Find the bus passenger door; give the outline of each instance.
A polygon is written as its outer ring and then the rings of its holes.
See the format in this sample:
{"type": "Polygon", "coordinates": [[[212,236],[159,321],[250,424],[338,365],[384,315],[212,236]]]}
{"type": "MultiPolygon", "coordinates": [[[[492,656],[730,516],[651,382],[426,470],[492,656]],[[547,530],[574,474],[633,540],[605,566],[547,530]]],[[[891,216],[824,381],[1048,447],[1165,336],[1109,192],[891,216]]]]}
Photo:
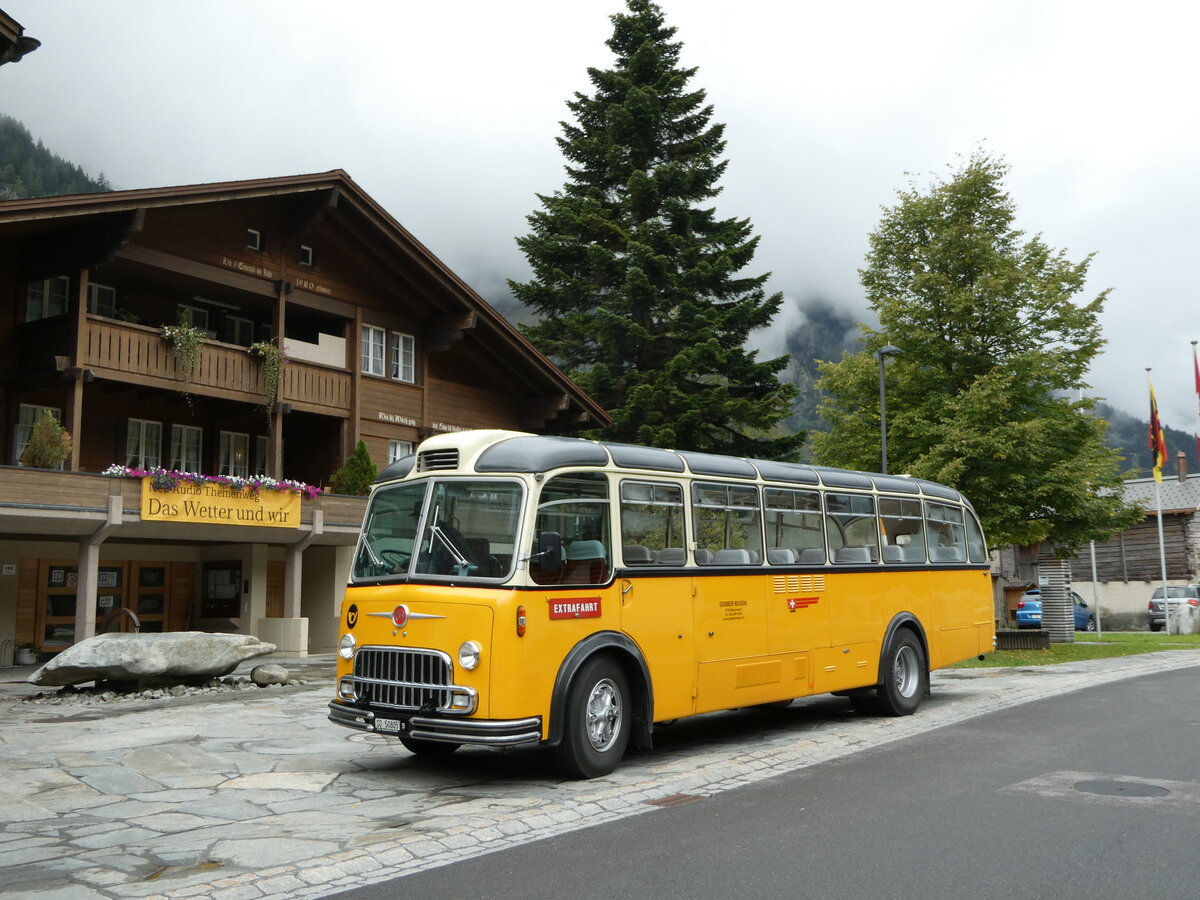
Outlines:
{"type": "Polygon", "coordinates": [[[697,696],[696,712],[745,706],[780,699],[789,691],[782,684],[792,680],[793,674],[780,657],[768,654],[769,645],[765,588],[766,573],[760,567],[741,574],[698,575],[693,579],[696,644],[697,696]]]}
{"type": "Polygon", "coordinates": [[[618,579],[622,630],[640,647],[650,671],[654,701],[653,720],[660,721],[691,715],[693,708],[694,670],[694,638],[691,578],[682,571],[677,575],[650,577],[639,574],[618,579]]]}

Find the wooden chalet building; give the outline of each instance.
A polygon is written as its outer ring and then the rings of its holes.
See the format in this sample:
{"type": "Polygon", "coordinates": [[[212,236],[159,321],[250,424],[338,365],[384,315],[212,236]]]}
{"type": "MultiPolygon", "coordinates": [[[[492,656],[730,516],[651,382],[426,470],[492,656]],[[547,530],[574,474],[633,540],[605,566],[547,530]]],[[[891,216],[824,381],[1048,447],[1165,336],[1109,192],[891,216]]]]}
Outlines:
{"type": "Polygon", "coordinates": [[[286,526],[156,517],[146,505],[147,480],[100,475],[112,465],[246,477],[262,475],[324,487],[361,439],[381,467],[432,433],[487,426],[556,434],[609,423],[605,412],[340,170],[315,175],[0,202],[0,420],[5,438],[0,476],[0,664],[15,644],[52,652],[103,629],[184,630],[231,630],[256,634],[293,653],[334,649],[337,610],[365,500],[327,493],[301,497],[286,526]],[[47,410],[62,422],[74,440],[61,471],[21,466],[34,421],[47,410]],[[184,321],[204,337],[191,373],[163,331],[184,321]],[[275,399],[268,403],[264,361],[248,349],[259,342],[282,347],[286,354],[275,399]]]}
{"type": "Polygon", "coordinates": [[[0,8],[0,64],[19,62],[27,54],[37,49],[40,45],[40,41],[24,33],[24,28],[0,8]]]}
{"type": "Polygon", "coordinates": [[[1112,540],[1095,543],[1095,580],[1090,549],[1086,549],[1070,561],[1073,588],[1091,605],[1094,594],[1099,599],[1103,628],[1145,630],[1147,626],[1147,607],[1153,591],[1162,585],[1164,562],[1168,586],[1200,583],[1200,474],[1187,475],[1184,455],[1177,457],[1177,477],[1164,473],[1162,484],[1157,486],[1153,478],[1130,479],[1123,484],[1123,495],[1127,502],[1139,505],[1145,510],[1145,520],[1113,536],[1112,540]],[[1160,500],[1162,513],[1162,543],[1160,548],[1157,510],[1160,500]]]}

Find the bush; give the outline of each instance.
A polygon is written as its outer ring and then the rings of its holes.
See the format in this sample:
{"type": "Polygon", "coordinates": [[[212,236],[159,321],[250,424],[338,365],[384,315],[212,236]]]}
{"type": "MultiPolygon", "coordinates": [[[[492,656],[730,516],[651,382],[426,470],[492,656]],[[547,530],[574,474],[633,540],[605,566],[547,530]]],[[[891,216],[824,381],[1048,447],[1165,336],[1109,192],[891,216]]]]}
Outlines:
{"type": "Polygon", "coordinates": [[[367,495],[379,471],[377,466],[372,460],[364,442],[360,439],[353,453],[332,477],[330,486],[335,493],[362,496],[367,495]]]}
{"type": "Polygon", "coordinates": [[[19,460],[23,466],[52,469],[60,468],[71,453],[72,443],[71,436],[54,415],[47,410],[34,423],[28,443],[19,460]]]}

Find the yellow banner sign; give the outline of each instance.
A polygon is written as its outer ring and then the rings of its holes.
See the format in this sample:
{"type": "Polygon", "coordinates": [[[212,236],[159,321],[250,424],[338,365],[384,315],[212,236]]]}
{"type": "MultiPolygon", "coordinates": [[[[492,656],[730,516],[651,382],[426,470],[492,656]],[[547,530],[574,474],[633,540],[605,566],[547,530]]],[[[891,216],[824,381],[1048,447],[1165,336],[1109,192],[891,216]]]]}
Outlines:
{"type": "Polygon", "coordinates": [[[263,489],[255,493],[249,490],[240,490],[217,483],[200,484],[180,482],[170,491],[155,490],[151,478],[142,478],[141,516],[143,520],[192,523],[295,528],[300,525],[301,497],[294,492],[263,489]]]}

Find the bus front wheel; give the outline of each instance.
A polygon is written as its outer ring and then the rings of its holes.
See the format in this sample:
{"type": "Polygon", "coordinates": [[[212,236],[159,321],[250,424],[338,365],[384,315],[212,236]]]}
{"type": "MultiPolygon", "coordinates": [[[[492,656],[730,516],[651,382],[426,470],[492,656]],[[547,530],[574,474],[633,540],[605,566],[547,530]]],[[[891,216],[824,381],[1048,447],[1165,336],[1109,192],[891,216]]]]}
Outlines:
{"type": "Polygon", "coordinates": [[[567,701],[563,738],[556,750],[556,758],[561,769],[571,777],[592,778],[611,773],[622,760],[629,738],[631,697],[628,680],[621,666],[609,657],[599,656],[586,661],[573,681],[567,701]]]}
{"type": "Polygon", "coordinates": [[[912,714],[919,706],[928,687],[928,672],[924,655],[920,642],[912,632],[906,629],[896,633],[890,642],[883,658],[882,677],[876,696],[879,711],[886,715],[899,716],[912,714]]]}

